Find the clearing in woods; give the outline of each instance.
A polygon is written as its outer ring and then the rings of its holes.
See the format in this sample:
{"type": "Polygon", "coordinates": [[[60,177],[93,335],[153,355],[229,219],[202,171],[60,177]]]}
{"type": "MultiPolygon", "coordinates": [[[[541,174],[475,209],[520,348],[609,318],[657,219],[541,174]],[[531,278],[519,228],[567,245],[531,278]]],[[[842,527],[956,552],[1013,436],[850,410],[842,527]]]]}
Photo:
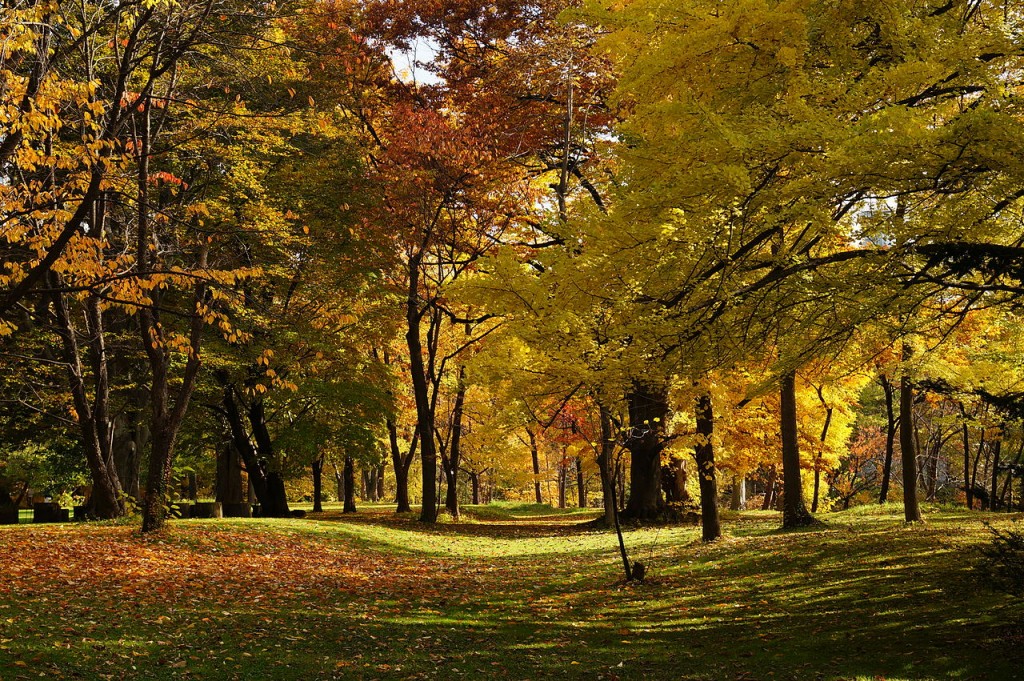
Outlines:
{"type": "Polygon", "coordinates": [[[174,523],[161,535],[144,538],[128,523],[0,527],[0,678],[198,678],[207,679],[449,678],[882,679],[1022,679],[1022,608],[1018,600],[987,590],[975,575],[979,546],[989,539],[983,520],[1006,526],[1009,516],[933,511],[922,526],[904,526],[897,507],[828,514],[825,528],[800,533],[780,533],[777,513],[726,514],[727,539],[703,546],[694,527],[628,530],[625,539],[635,558],[648,564],[648,582],[624,586],[613,534],[586,527],[591,515],[506,505],[468,508],[462,522],[427,528],[384,507],[367,507],[355,516],[333,511],[296,520],[197,520],[174,523]]]}

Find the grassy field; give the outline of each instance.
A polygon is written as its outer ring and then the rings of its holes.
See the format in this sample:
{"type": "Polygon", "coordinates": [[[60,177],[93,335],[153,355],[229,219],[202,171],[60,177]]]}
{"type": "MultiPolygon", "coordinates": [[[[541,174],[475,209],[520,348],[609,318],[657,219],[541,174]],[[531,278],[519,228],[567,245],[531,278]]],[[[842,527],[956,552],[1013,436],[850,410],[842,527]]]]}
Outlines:
{"type": "Polygon", "coordinates": [[[633,555],[648,564],[648,583],[624,586],[613,535],[585,527],[592,514],[508,505],[468,509],[463,520],[426,529],[410,517],[397,517],[385,507],[370,507],[343,518],[336,510],[295,520],[178,521],[157,538],[141,538],[131,524],[4,526],[0,536],[0,679],[58,678],[289,679],[369,678],[792,679],[924,680],[929,679],[1024,679],[1024,607],[1014,599],[985,589],[974,574],[978,546],[988,540],[982,520],[1006,525],[1007,517],[935,511],[919,526],[904,526],[895,507],[826,515],[826,527],[803,533],[780,533],[778,514],[754,512],[726,516],[727,539],[704,547],[695,527],[630,530],[625,539],[633,555]]]}

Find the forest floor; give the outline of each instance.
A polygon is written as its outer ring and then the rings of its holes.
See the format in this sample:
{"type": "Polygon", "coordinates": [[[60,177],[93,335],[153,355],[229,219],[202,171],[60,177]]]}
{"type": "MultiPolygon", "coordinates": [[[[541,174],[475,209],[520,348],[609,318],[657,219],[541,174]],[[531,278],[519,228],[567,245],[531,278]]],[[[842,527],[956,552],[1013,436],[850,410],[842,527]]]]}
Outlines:
{"type": "Polygon", "coordinates": [[[297,520],[178,520],[157,537],[140,537],[135,525],[103,523],[0,527],[0,679],[166,679],[497,678],[829,680],[1024,679],[1024,606],[1017,600],[988,590],[977,577],[978,550],[990,536],[982,521],[1007,526],[1007,516],[932,511],[922,525],[905,526],[896,506],[822,515],[827,525],[808,532],[780,532],[777,513],[725,514],[726,539],[702,546],[697,527],[627,530],[626,545],[649,569],[643,585],[624,585],[614,534],[586,527],[592,514],[513,506],[468,508],[463,520],[430,528],[372,505],[346,517],[334,510],[297,520]]]}

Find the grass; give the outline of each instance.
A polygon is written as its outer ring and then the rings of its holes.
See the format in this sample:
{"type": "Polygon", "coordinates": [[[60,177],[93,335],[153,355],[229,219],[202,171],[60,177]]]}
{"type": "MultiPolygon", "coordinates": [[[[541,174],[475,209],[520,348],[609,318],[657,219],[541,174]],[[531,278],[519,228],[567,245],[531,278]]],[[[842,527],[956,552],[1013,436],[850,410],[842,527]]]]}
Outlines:
{"type": "Polygon", "coordinates": [[[631,529],[626,534],[627,547],[650,568],[644,585],[624,585],[613,535],[585,527],[595,513],[559,512],[546,507],[504,505],[466,508],[465,521],[428,528],[377,505],[347,516],[334,509],[302,519],[178,521],[157,538],[140,538],[131,525],[107,524],[0,527],[0,679],[34,678],[299,679],[362,678],[565,678],[727,680],[750,679],[897,680],[1022,678],[1024,606],[978,585],[972,567],[988,534],[982,521],[1004,524],[1007,517],[934,511],[923,525],[904,526],[898,508],[829,514],[827,526],[803,533],[779,532],[777,513],[728,514],[725,540],[702,546],[696,527],[631,529]]]}

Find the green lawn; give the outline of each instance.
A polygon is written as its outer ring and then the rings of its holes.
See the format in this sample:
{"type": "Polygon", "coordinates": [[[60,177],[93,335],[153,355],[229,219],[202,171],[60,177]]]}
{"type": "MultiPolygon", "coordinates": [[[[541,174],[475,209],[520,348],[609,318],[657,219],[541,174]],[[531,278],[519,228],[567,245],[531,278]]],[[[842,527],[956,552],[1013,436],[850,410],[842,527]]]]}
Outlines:
{"type": "Polygon", "coordinates": [[[922,526],[905,527],[894,508],[827,515],[825,528],[803,533],[780,533],[776,513],[726,514],[727,539],[704,547],[696,527],[629,530],[625,538],[634,556],[648,564],[648,583],[623,586],[614,536],[582,525],[595,515],[526,506],[468,508],[463,521],[425,529],[411,517],[396,517],[379,505],[345,517],[332,508],[322,516],[290,520],[179,521],[158,538],[140,538],[133,526],[113,524],[0,527],[0,679],[36,678],[299,679],[359,678],[802,679],[1023,679],[1024,608],[1015,599],[985,590],[974,574],[978,546],[988,539],[982,520],[1007,524],[1007,517],[933,511],[922,526]]]}

